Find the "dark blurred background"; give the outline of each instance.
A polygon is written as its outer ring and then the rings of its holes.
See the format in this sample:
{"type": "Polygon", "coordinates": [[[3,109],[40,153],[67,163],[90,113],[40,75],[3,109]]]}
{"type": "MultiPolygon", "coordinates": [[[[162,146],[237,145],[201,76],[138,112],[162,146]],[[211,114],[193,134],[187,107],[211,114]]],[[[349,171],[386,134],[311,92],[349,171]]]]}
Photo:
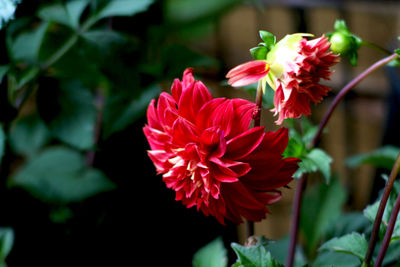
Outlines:
{"type": "MultiPolygon", "coordinates": [[[[398,46],[400,3],[388,1],[320,1],[160,0],[104,1],[100,0],[56,1],[24,1],[19,3],[14,18],[1,31],[0,75],[1,80],[0,116],[4,146],[0,177],[0,226],[11,227],[15,235],[14,245],[6,261],[8,266],[191,266],[192,256],[198,249],[219,236],[223,237],[232,263],[233,256],[228,244],[243,240],[244,227],[228,223],[223,227],[216,220],[176,202],[174,192],[166,188],[146,154],[148,147],[142,128],[146,122],[145,110],[150,100],[169,88],[174,78],[180,78],[185,67],[194,67],[196,77],[203,80],[215,96],[254,98],[251,94],[227,87],[224,82],[226,72],[236,65],[252,59],[248,50],[259,43],[258,30],[267,30],[281,38],[288,33],[311,32],[317,36],[333,30],[335,19],[344,18],[354,33],[367,40],[389,49],[398,46]]],[[[352,92],[341,105],[328,125],[328,132],[321,144],[334,159],[333,169],[344,186],[352,193],[347,204],[348,210],[359,210],[374,199],[382,184],[376,169],[370,165],[351,170],[345,163],[347,156],[372,150],[384,144],[399,145],[398,112],[399,95],[398,68],[375,72],[352,92]]],[[[312,119],[317,123],[335,93],[353,77],[382,56],[364,46],[359,52],[358,67],[351,67],[345,59],[336,68],[331,81],[327,83],[334,91],[313,114],[312,119]]],[[[267,220],[256,224],[256,234],[278,239],[288,233],[293,189],[284,190],[284,199],[271,208],[272,214],[267,220]]],[[[262,123],[269,129],[275,129],[273,114],[265,109],[262,123]]]]}

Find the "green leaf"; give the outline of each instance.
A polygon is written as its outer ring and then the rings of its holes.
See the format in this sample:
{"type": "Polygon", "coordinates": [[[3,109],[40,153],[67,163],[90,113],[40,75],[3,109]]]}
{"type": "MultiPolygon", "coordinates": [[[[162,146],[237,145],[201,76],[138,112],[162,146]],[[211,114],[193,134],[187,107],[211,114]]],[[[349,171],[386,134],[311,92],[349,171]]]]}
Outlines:
{"type": "Polygon", "coordinates": [[[147,10],[149,7],[154,1],[155,0],[134,0],[136,1],[128,0],[111,0],[97,13],[96,18],[97,20],[108,17],[117,16],[132,16],[136,14],[147,10]]]}
{"type": "Polygon", "coordinates": [[[308,254],[315,249],[320,241],[323,239],[329,229],[330,223],[340,216],[342,208],[346,199],[346,194],[338,179],[332,179],[331,183],[328,185],[321,183],[312,186],[307,189],[303,197],[300,221],[300,228],[303,234],[306,245],[305,249],[308,254]]]}
{"type": "Polygon", "coordinates": [[[0,66],[0,84],[1,84],[4,77],[7,73],[9,69],[9,66],[7,65],[2,65],[4,66],[0,66]]]}
{"type": "Polygon", "coordinates": [[[12,19],[13,19],[17,6],[21,1],[19,0],[0,0],[0,29],[2,29],[7,22],[12,19]]]}
{"type": "Polygon", "coordinates": [[[148,105],[152,99],[156,97],[160,93],[160,89],[158,85],[152,85],[141,94],[138,98],[131,100],[128,104],[121,107],[121,101],[124,101],[125,99],[118,97],[111,100],[111,102],[107,103],[105,110],[104,133],[105,136],[108,136],[115,132],[120,131],[139,118],[144,115],[148,105]]]}
{"type": "MultiPolygon", "coordinates": [[[[264,245],[266,248],[277,261],[282,264],[286,262],[287,254],[289,246],[289,239],[290,238],[286,237],[276,241],[268,243],[267,246],[264,245]]],[[[301,248],[301,246],[297,246],[295,252],[294,265],[292,266],[297,267],[302,267],[305,265],[307,261],[301,248]]]]}
{"type": "Polygon", "coordinates": [[[322,245],[319,249],[320,251],[329,250],[337,252],[346,253],[355,256],[359,258],[360,262],[362,262],[364,258],[368,248],[368,243],[363,235],[358,233],[354,232],[338,238],[336,237],[328,241],[322,245]]]}
{"type": "Polygon", "coordinates": [[[194,254],[193,259],[193,267],[227,267],[227,252],[224,246],[223,242],[221,238],[216,239],[200,249],[194,254]]]}
{"type": "Polygon", "coordinates": [[[0,123],[0,163],[1,163],[5,152],[6,142],[6,136],[3,129],[3,127],[0,123]]]}
{"type": "Polygon", "coordinates": [[[46,22],[42,22],[34,29],[30,31],[19,34],[12,43],[10,49],[10,56],[15,60],[23,60],[32,63],[36,63],[44,37],[47,31],[49,24],[46,22]]]}
{"type": "Polygon", "coordinates": [[[127,39],[121,34],[115,31],[109,30],[105,30],[101,29],[99,30],[94,30],[83,33],[82,36],[86,40],[91,44],[94,45],[104,52],[108,52],[112,46],[112,45],[117,44],[121,44],[127,41],[127,39]]]}
{"type": "Polygon", "coordinates": [[[266,31],[260,30],[259,33],[260,36],[262,40],[263,40],[266,47],[269,50],[275,45],[276,41],[276,36],[271,33],[266,31]]]}
{"type": "Polygon", "coordinates": [[[232,243],[231,246],[236,254],[238,258],[235,266],[252,267],[268,266],[269,267],[282,267],[283,265],[279,263],[274,259],[272,258],[271,253],[266,250],[264,246],[260,245],[253,246],[249,247],[245,247],[240,245],[236,243],[232,243]]]}
{"type": "Polygon", "coordinates": [[[49,120],[45,120],[52,134],[62,141],[79,149],[83,150],[92,148],[94,145],[94,130],[96,122],[96,111],[95,102],[93,94],[78,81],[69,81],[62,84],[56,100],[60,107],[55,106],[52,111],[47,110],[42,112],[53,112],[53,117],[49,120]]]}
{"type": "Polygon", "coordinates": [[[302,161],[298,164],[299,168],[294,175],[294,177],[299,178],[302,174],[306,173],[310,173],[314,172],[319,171],[321,172],[324,178],[326,183],[330,183],[331,173],[330,165],[332,161],[331,157],[324,151],[318,148],[314,148],[307,154],[302,156],[301,159],[302,161]]]}
{"type": "Polygon", "coordinates": [[[14,240],[14,232],[12,228],[4,227],[0,227],[0,261],[4,261],[10,252],[13,246],[14,240]]]}
{"type": "Polygon", "coordinates": [[[42,19],[46,21],[50,21],[59,23],[67,26],[73,29],[79,29],[79,21],[82,14],[85,8],[88,4],[88,0],[72,0],[74,1],[69,1],[65,3],[57,3],[46,6],[42,8],[38,11],[38,16],[42,19]]]}
{"type": "Polygon", "coordinates": [[[241,1],[235,0],[229,0],[209,1],[187,0],[183,1],[179,0],[166,0],[165,3],[165,17],[168,22],[179,24],[202,20],[206,18],[215,18],[215,16],[221,13],[227,11],[231,7],[240,2],[241,1]]]}
{"type": "Polygon", "coordinates": [[[330,251],[323,251],[319,253],[317,257],[313,263],[312,267],[360,267],[360,262],[357,257],[355,257],[352,255],[330,251]]]}
{"type": "Polygon", "coordinates": [[[360,212],[348,212],[341,215],[331,222],[327,230],[327,238],[331,239],[338,236],[342,236],[354,232],[359,232],[361,233],[366,231],[371,225],[370,221],[360,212]]]}
{"type": "Polygon", "coordinates": [[[250,52],[252,56],[255,60],[264,60],[266,59],[266,55],[268,51],[269,50],[265,47],[263,46],[259,46],[250,49],[250,52]]]}
{"type": "Polygon", "coordinates": [[[380,168],[384,168],[388,170],[391,170],[394,164],[395,160],[400,152],[400,148],[393,146],[384,146],[370,152],[353,156],[348,158],[346,162],[348,166],[353,168],[358,166],[362,164],[369,164],[380,168]]]}
{"type": "Polygon", "coordinates": [[[37,114],[35,114],[17,119],[11,127],[9,134],[10,145],[14,152],[18,154],[27,155],[33,155],[43,146],[50,140],[51,136],[49,131],[44,123],[37,114]]]}
{"type": "Polygon", "coordinates": [[[54,223],[65,223],[74,216],[73,211],[66,205],[61,205],[63,206],[56,207],[52,209],[51,210],[49,216],[50,220],[54,223]]]}
{"type": "Polygon", "coordinates": [[[30,159],[16,174],[11,177],[10,185],[22,187],[34,196],[46,202],[57,203],[63,203],[78,202],[102,192],[113,190],[116,186],[112,182],[105,177],[103,173],[96,169],[92,168],[86,166],[85,159],[81,154],[74,150],[63,147],[54,147],[46,150],[35,157],[30,159]]]}

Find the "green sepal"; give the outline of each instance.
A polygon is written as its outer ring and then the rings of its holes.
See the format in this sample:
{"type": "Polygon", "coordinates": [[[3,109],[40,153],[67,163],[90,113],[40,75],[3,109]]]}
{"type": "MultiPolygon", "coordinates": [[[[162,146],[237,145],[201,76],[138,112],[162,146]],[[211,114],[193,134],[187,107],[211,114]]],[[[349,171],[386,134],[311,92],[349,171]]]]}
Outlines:
{"type": "Polygon", "coordinates": [[[357,66],[358,55],[357,52],[353,51],[354,52],[349,53],[347,56],[351,65],[353,66],[357,66]]]}
{"type": "Polygon", "coordinates": [[[267,52],[268,54],[268,49],[264,46],[260,46],[249,49],[252,56],[255,60],[265,60],[266,58],[267,52]]]}
{"type": "Polygon", "coordinates": [[[260,30],[259,32],[260,38],[264,41],[265,45],[268,49],[268,50],[272,48],[275,45],[276,41],[276,36],[271,33],[266,31],[260,30]]]}
{"type": "Polygon", "coordinates": [[[334,24],[334,30],[338,32],[349,33],[349,34],[351,33],[347,26],[346,22],[343,20],[336,20],[334,24]]]}

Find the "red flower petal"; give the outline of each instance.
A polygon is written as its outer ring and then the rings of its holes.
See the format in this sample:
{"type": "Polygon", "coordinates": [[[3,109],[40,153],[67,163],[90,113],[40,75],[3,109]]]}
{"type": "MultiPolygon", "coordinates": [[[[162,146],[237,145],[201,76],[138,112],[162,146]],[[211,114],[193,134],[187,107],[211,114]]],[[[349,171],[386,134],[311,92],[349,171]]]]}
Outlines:
{"type": "Polygon", "coordinates": [[[250,61],[237,66],[231,70],[227,73],[226,77],[229,78],[228,83],[233,86],[236,87],[247,85],[254,83],[263,78],[268,74],[269,70],[269,66],[266,61],[262,60],[253,60],[255,61],[250,61]]]}
{"type": "Polygon", "coordinates": [[[240,159],[246,156],[255,150],[260,144],[263,140],[265,134],[264,131],[264,127],[255,127],[235,137],[227,142],[227,145],[225,157],[235,160],[240,159]]]}

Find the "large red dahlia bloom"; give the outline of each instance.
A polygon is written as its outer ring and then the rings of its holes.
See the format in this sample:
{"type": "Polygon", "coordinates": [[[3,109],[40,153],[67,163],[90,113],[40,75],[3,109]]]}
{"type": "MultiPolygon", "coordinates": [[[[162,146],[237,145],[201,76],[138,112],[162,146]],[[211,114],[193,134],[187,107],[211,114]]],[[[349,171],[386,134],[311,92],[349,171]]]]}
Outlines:
{"type": "Polygon", "coordinates": [[[264,218],[267,211],[266,205],[276,202],[281,196],[277,188],[287,185],[292,179],[292,175],[297,169],[298,158],[282,158],[282,154],[287,145],[288,139],[287,130],[283,128],[275,132],[265,132],[263,127],[249,128],[255,105],[247,100],[239,99],[213,98],[209,91],[201,81],[195,81],[192,74],[192,69],[186,69],[182,81],[176,79],[171,87],[172,95],[164,92],[160,95],[157,105],[155,100],[151,101],[147,111],[148,125],[144,126],[144,131],[151,148],[148,153],[156,168],[158,173],[163,175],[163,180],[168,187],[176,191],[176,200],[180,200],[187,207],[195,206],[205,214],[215,216],[220,223],[224,224],[224,217],[236,223],[242,222],[242,216],[252,221],[258,221],[264,218]]]}

